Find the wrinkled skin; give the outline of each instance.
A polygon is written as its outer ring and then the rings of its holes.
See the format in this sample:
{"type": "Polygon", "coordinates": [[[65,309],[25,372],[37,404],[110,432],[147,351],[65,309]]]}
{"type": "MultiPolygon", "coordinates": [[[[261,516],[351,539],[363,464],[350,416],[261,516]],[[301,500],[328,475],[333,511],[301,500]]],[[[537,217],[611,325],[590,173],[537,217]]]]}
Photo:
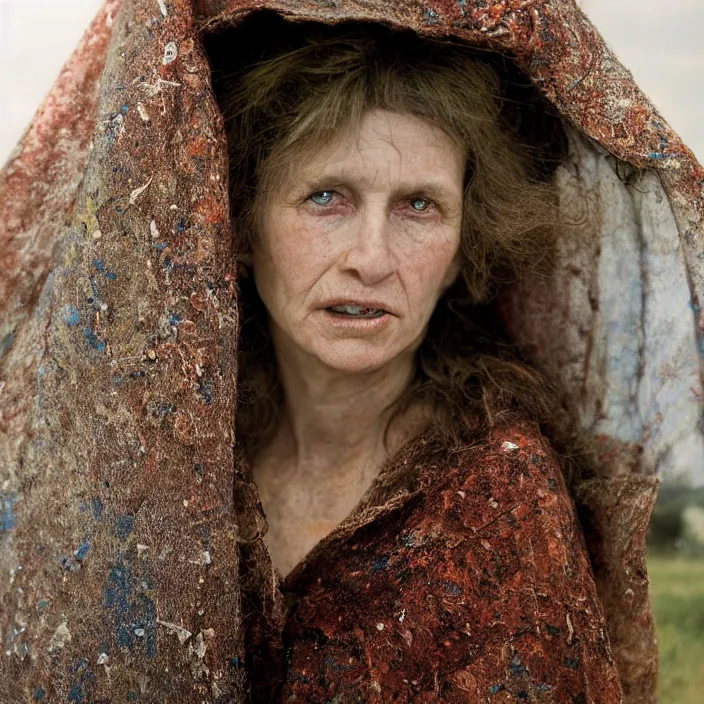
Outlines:
{"type": "Polygon", "coordinates": [[[292,170],[289,177],[267,203],[263,227],[254,256],[254,272],[257,288],[269,312],[276,348],[295,346],[295,354],[330,368],[347,373],[367,372],[396,361],[417,347],[440,294],[457,276],[463,189],[464,155],[447,134],[419,118],[376,110],[366,115],[358,133],[347,133],[292,170]],[[390,314],[372,323],[351,325],[324,309],[341,301],[385,309],[390,314]]]}
{"type": "Polygon", "coordinates": [[[394,427],[404,426],[406,432],[392,434],[391,449],[386,441],[390,406],[403,392],[413,374],[414,356],[438,299],[457,274],[463,194],[464,154],[442,130],[416,117],[375,110],[365,116],[358,130],[350,131],[296,164],[282,184],[265,202],[262,229],[254,249],[253,266],[256,285],[268,311],[285,400],[285,412],[272,443],[256,458],[254,473],[270,528],[266,538],[275,565],[284,575],[353,509],[390,453],[417,430],[407,414],[394,427]],[[344,304],[379,310],[380,316],[359,318],[330,310],[344,304]]]}

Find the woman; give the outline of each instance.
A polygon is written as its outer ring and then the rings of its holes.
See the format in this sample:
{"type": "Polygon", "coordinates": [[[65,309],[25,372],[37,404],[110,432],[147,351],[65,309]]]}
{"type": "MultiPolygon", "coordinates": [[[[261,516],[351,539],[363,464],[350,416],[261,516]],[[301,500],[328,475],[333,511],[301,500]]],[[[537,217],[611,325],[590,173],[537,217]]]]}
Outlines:
{"type": "MultiPolygon", "coordinates": [[[[698,418],[673,412],[701,389],[691,301],[701,300],[701,169],[618,63],[574,2],[459,3],[260,0],[107,0],[0,178],[2,277],[0,355],[2,549],[0,553],[0,701],[248,702],[259,701],[617,701],[619,696],[592,574],[557,461],[537,428],[552,404],[497,332],[492,290],[543,257],[552,238],[554,193],[547,186],[551,162],[534,166],[516,152],[515,128],[541,159],[560,134],[540,139],[539,122],[498,60],[503,133],[469,130],[465,117],[491,113],[491,73],[453,52],[432,55],[464,70],[481,98],[470,100],[450,71],[411,92],[415,71],[372,110],[352,109],[346,128],[300,130],[315,141],[294,162],[309,167],[346,134],[370,167],[411,163],[404,139],[415,136],[425,147],[412,158],[446,154],[448,143],[465,145],[474,203],[464,191],[457,280],[444,253],[426,247],[436,286],[430,299],[408,294],[430,316],[407,388],[400,373],[415,344],[401,337],[368,361],[400,372],[358,401],[377,420],[357,455],[330,456],[307,397],[294,383],[322,366],[337,378],[366,376],[343,367],[360,357],[323,358],[330,346],[309,347],[307,320],[293,317],[321,274],[332,284],[355,284],[337,295],[384,294],[373,306],[395,303],[393,282],[409,282],[417,229],[435,217],[430,194],[393,192],[391,176],[348,192],[329,183],[312,185],[303,211],[274,196],[260,208],[268,228],[247,227],[247,207],[268,189],[246,179],[267,153],[261,128],[307,112],[284,90],[279,110],[250,81],[251,114],[232,90],[227,124],[249,149],[233,149],[230,179],[225,129],[210,82],[237,56],[236,72],[302,46],[305,37],[283,32],[264,7],[300,22],[362,21],[374,37],[374,22],[510,55],[561,113],[571,148],[556,182],[571,214],[593,193],[604,207],[590,214],[579,238],[560,239],[554,277],[510,288],[510,334],[547,370],[565,382],[565,404],[589,437],[602,477],[580,488],[580,510],[626,701],[653,702],[657,656],[642,547],[656,481],[646,476],[663,447],[702,457],[680,429],[698,418]],[[278,542],[272,480],[262,506],[274,528],[268,535],[256,480],[266,492],[277,452],[297,462],[299,437],[318,474],[294,476],[311,484],[340,479],[341,492],[365,496],[325,535],[348,508],[341,499],[306,525],[295,497],[286,497],[308,535],[278,542]],[[304,236],[335,215],[329,247],[294,260],[296,280],[270,276],[293,216],[307,218],[304,236]],[[610,364],[623,339],[622,321],[645,343],[637,366],[640,393],[632,395],[631,368],[610,364]],[[381,265],[406,273],[378,281],[368,275],[381,241],[381,265]],[[295,357],[287,377],[274,366],[282,337],[295,357]],[[688,259],[660,269],[681,235],[688,259]],[[649,400],[665,420],[658,433],[641,411],[649,400]],[[357,143],[362,131],[380,144],[372,159],[357,143]],[[661,374],[666,356],[678,359],[677,379],[661,374]],[[639,287],[646,270],[668,286],[639,287]],[[602,147],[635,167],[624,175],[602,147]],[[345,475],[319,470],[344,459],[345,475]],[[540,208],[525,205],[528,192],[541,193],[540,208]],[[391,247],[407,229],[409,250],[391,247]],[[287,310],[279,283],[295,293],[287,310]],[[382,230],[355,229],[361,219],[382,230]]],[[[309,62],[299,95],[329,95],[309,62]]],[[[436,226],[448,245],[458,234],[447,217],[436,226]]],[[[406,317],[383,322],[387,333],[405,331],[406,317]]],[[[437,171],[457,184],[450,155],[437,171]]],[[[286,169],[273,168],[274,182],[290,183],[286,169]]],[[[281,511],[281,527],[297,517],[281,511]]]]}
{"type": "Polygon", "coordinates": [[[233,212],[239,215],[236,230],[245,236],[239,434],[247,456],[241,459],[243,497],[259,492],[262,509],[244,556],[255,567],[270,559],[274,574],[252,578],[248,593],[249,675],[254,701],[482,701],[494,695],[532,701],[578,701],[598,680],[603,701],[619,701],[620,690],[584,548],[555,458],[534,422],[550,404],[537,376],[510,353],[487,324],[491,310],[481,307],[511,272],[543,259],[556,226],[556,197],[547,181],[540,181],[515,124],[507,123],[497,71],[462,49],[379,28],[313,28],[295,29],[275,46],[300,45],[247,67],[231,79],[221,98],[229,136],[233,212]],[[558,536],[576,541],[569,558],[559,552],[558,536]],[[532,592],[530,605],[521,601],[521,591],[532,592]],[[449,471],[432,468],[452,458],[449,471]],[[492,469],[489,456],[505,455],[492,469]]]}

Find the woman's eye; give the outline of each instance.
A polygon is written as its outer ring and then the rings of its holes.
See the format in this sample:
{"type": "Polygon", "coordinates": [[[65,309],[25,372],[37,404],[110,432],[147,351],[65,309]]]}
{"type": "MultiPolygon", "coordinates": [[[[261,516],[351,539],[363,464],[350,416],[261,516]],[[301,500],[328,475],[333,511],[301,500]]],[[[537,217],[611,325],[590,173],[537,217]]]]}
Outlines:
{"type": "Polygon", "coordinates": [[[331,191],[321,191],[312,194],[309,198],[311,200],[315,203],[319,205],[328,205],[333,198],[334,193],[331,191]]]}
{"type": "Polygon", "coordinates": [[[431,204],[429,200],[422,198],[415,198],[410,201],[411,208],[417,212],[424,212],[428,210],[431,204]]]}

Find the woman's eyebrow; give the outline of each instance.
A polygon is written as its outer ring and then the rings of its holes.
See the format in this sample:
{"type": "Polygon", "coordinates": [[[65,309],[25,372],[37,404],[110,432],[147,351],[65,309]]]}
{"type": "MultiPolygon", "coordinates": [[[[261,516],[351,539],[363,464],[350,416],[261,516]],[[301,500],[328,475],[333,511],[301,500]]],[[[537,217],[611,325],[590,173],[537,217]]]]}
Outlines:
{"type": "Polygon", "coordinates": [[[419,195],[426,196],[432,200],[445,201],[451,201],[455,194],[453,190],[444,183],[436,181],[425,181],[427,182],[416,183],[410,182],[407,184],[403,184],[394,190],[395,197],[419,195]]]}
{"type": "MultiPolygon", "coordinates": [[[[433,200],[446,201],[451,201],[456,195],[453,189],[442,181],[436,180],[427,180],[420,182],[410,181],[400,184],[394,188],[392,193],[393,197],[398,197],[418,195],[423,195],[433,200]]],[[[358,175],[342,171],[332,171],[327,173],[311,175],[303,174],[296,188],[317,189],[324,190],[345,186],[353,188],[366,178],[364,176],[360,179],[358,175]]]]}

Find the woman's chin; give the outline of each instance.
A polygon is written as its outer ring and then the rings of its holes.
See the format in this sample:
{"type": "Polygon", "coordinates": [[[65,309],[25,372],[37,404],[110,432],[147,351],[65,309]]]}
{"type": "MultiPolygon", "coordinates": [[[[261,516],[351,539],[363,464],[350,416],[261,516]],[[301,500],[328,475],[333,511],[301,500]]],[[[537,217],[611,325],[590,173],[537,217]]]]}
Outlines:
{"type": "Polygon", "coordinates": [[[385,347],[381,348],[359,340],[348,340],[331,343],[328,341],[313,353],[323,365],[333,370],[349,374],[361,374],[376,371],[393,361],[399,355],[385,347]]]}

